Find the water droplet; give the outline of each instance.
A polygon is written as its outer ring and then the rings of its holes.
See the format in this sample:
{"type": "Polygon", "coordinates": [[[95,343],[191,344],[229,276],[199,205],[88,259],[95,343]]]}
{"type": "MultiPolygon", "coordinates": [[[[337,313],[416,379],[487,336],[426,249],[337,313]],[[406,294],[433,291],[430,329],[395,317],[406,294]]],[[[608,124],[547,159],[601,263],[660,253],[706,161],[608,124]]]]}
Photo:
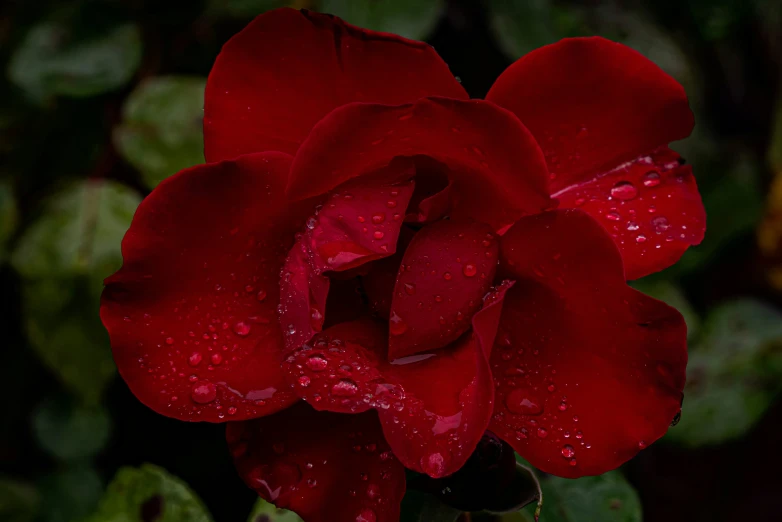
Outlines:
{"type": "Polygon", "coordinates": [[[565,401],[561,401],[558,407],[558,409],[561,411],[566,411],[568,407],[566,402],[565,401]]]}
{"type": "Polygon", "coordinates": [[[643,177],[643,185],[646,187],[654,187],[660,184],[661,182],[660,174],[656,171],[648,171],[643,177]]]}
{"type": "Polygon", "coordinates": [[[311,316],[312,322],[316,324],[320,324],[323,320],[323,315],[317,308],[313,307],[311,309],[311,316]]]}
{"type": "Polygon", "coordinates": [[[446,272],[443,274],[443,278],[446,280],[450,280],[452,279],[452,275],[450,272],[446,272]]]}
{"type": "Polygon", "coordinates": [[[398,336],[403,334],[407,331],[408,327],[401,317],[394,312],[392,312],[389,321],[389,333],[394,336],[398,336]]]}
{"type": "Polygon", "coordinates": [[[377,518],[375,513],[371,508],[367,508],[362,510],[358,516],[356,517],[355,522],[376,522],[377,518]]]}
{"type": "Polygon", "coordinates": [[[556,390],[556,386],[554,384],[550,384],[547,386],[547,390],[552,393],[556,390]]]}
{"type": "Polygon", "coordinates": [[[476,275],[477,273],[477,269],[475,265],[471,264],[468,263],[463,266],[463,273],[465,277],[472,277],[476,275]]]}
{"type": "Polygon", "coordinates": [[[227,413],[230,415],[235,415],[237,412],[237,408],[233,406],[232,406],[227,409],[227,413]]]}
{"type": "Polygon", "coordinates": [[[376,484],[369,484],[366,491],[367,495],[370,499],[375,499],[380,493],[380,489],[378,485],[376,484]]]}
{"type": "Polygon", "coordinates": [[[537,430],[537,436],[540,438],[546,438],[548,434],[548,432],[545,428],[541,427],[540,426],[537,430]]]}
{"type": "Polygon", "coordinates": [[[386,217],[385,213],[377,213],[372,216],[372,220],[373,224],[380,224],[384,222],[386,218],[386,217]]]}
{"type": "Polygon", "coordinates": [[[211,362],[215,365],[219,365],[222,361],[222,356],[218,353],[213,353],[210,358],[211,362]]]}
{"type": "Polygon", "coordinates": [[[305,375],[304,376],[300,376],[298,379],[298,384],[302,387],[307,387],[309,386],[311,381],[309,377],[305,375]]]}
{"type": "Polygon", "coordinates": [[[326,369],[328,365],[327,359],[321,355],[316,354],[309,357],[305,364],[310,370],[318,372],[326,369]]]}
{"type": "Polygon", "coordinates": [[[610,220],[613,221],[617,221],[622,217],[616,212],[608,212],[605,217],[610,220]]]}
{"type": "Polygon", "coordinates": [[[257,293],[257,297],[256,295],[258,301],[263,301],[266,299],[267,295],[266,291],[262,290],[261,290],[257,293]]]}
{"type": "Polygon", "coordinates": [[[311,230],[315,228],[317,224],[317,221],[315,217],[309,217],[306,223],[307,228],[311,230]]]}
{"type": "Polygon", "coordinates": [[[669,229],[670,225],[667,219],[663,216],[657,216],[651,220],[651,224],[654,226],[656,233],[661,233],[669,229]]]}
{"type": "Polygon", "coordinates": [[[402,286],[404,286],[404,290],[407,295],[414,295],[416,290],[415,284],[411,283],[406,283],[402,286]]]}
{"type": "Polygon", "coordinates": [[[534,415],[538,415],[542,413],[543,409],[535,398],[530,395],[528,391],[522,388],[518,388],[511,391],[505,398],[505,404],[509,411],[517,414],[534,415]]]}
{"type": "Polygon", "coordinates": [[[174,340],[172,337],[168,337],[165,339],[165,343],[168,345],[172,345],[174,344],[174,340]]]}
{"type": "Polygon", "coordinates": [[[646,241],[648,239],[642,234],[641,234],[636,237],[636,242],[638,243],[642,243],[646,241]]]}
{"type": "Polygon", "coordinates": [[[197,366],[201,363],[202,359],[202,355],[198,352],[193,352],[188,359],[188,364],[193,367],[197,366]]]}
{"type": "Polygon", "coordinates": [[[358,391],[358,387],[355,382],[349,379],[343,379],[338,382],[332,387],[332,394],[339,396],[354,396],[358,391]]]}
{"type": "Polygon", "coordinates": [[[574,457],[575,453],[574,447],[568,444],[563,446],[561,452],[562,456],[566,458],[570,458],[574,457]]]}
{"type": "Polygon", "coordinates": [[[294,325],[293,324],[289,324],[287,328],[287,333],[290,335],[294,335],[296,332],[297,331],[294,325]]]}
{"type": "Polygon", "coordinates": [[[251,327],[249,324],[243,321],[240,321],[234,324],[233,329],[234,333],[241,336],[246,336],[250,333],[251,327]]]}
{"type": "Polygon", "coordinates": [[[217,392],[216,387],[212,382],[204,381],[193,386],[191,393],[191,397],[193,401],[199,404],[206,404],[215,400],[217,392]]]}
{"type": "Polygon", "coordinates": [[[378,230],[373,233],[373,237],[376,239],[381,239],[384,237],[385,233],[379,230],[378,230]]]}
{"type": "Polygon", "coordinates": [[[634,184],[628,181],[620,181],[614,185],[611,190],[611,196],[617,199],[625,201],[631,200],[637,196],[637,189],[634,184]]]}
{"type": "Polygon", "coordinates": [[[441,453],[433,453],[421,458],[420,462],[423,472],[431,476],[439,478],[442,474],[445,468],[445,459],[441,453]]]}
{"type": "Polygon", "coordinates": [[[641,439],[638,443],[638,448],[642,450],[646,448],[647,446],[646,442],[642,440],[641,439]]]}
{"type": "Polygon", "coordinates": [[[626,227],[628,231],[634,231],[639,229],[639,225],[636,223],[632,221],[631,221],[627,223],[627,227],[626,227]]]}

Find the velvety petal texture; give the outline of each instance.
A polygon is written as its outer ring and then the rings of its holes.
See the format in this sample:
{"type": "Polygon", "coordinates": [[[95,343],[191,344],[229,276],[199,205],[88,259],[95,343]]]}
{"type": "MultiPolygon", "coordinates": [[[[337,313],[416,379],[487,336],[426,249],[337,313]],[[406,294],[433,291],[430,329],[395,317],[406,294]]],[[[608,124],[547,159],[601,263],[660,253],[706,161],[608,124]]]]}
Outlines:
{"type": "Polygon", "coordinates": [[[675,263],[690,245],[700,244],[704,236],[706,217],[691,166],[681,164],[678,154],[663,147],[583,183],[572,185],[554,195],[562,208],[579,208],[595,217],[612,236],[623,257],[627,280],[633,280],[658,271],[675,263]]]}
{"type": "Polygon", "coordinates": [[[278,507],[293,510],[306,522],[399,522],[400,504],[405,491],[405,477],[404,468],[389,449],[381,431],[376,414],[370,412],[357,415],[341,415],[317,411],[301,403],[280,413],[254,421],[228,423],[226,435],[237,468],[244,481],[261,496],[278,507]]]}
{"type": "Polygon", "coordinates": [[[674,309],[626,286],[621,257],[610,237],[590,216],[578,210],[558,210],[520,220],[501,238],[501,274],[517,282],[506,296],[500,327],[491,356],[492,371],[497,382],[495,412],[490,429],[512,445],[525,458],[541,470],[566,478],[600,474],[617,467],[663,435],[676,414],[680,411],[686,364],[686,327],[680,314],[674,309]]]}
{"type": "Polygon", "coordinates": [[[493,283],[497,262],[498,244],[490,226],[477,223],[450,221],[440,221],[425,227],[417,233],[406,250],[395,283],[389,321],[389,359],[393,360],[446,346],[454,341],[470,328],[472,315],[481,308],[483,297],[493,283]]]}
{"type": "Polygon", "coordinates": [[[332,16],[284,8],[270,11],[259,16],[226,44],[217,59],[209,76],[206,90],[204,114],[205,157],[210,162],[233,158],[243,154],[264,151],[279,151],[293,154],[317,122],[335,108],[351,102],[394,104],[409,103],[426,96],[441,96],[467,100],[467,94],[434,50],[427,44],[393,35],[361,29],[332,16]]]}
{"type": "Polygon", "coordinates": [[[458,470],[470,455],[489,422],[494,391],[488,364],[488,353],[496,331],[496,323],[491,317],[499,318],[504,292],[509,285],[504,285],[490,293],[485,299],[484,308],[473,316],[473,333],[464,336],[446,348],[387,362],[387,330],[383,324],[371,319],[341,324],[326,330],[310,343],[288,356],[285,367],[294,390],[318,410],[348,413],[360,413],[373,408],[377,411],[386,437],[396,455],[406,467],[436,477],[448,475],[458,470]]]}
{"type": "Polygon", "coordinates": [[[705,216],[696,185],[689,170],[666,166],[677,159],[661,158],[658,149],[690,135],[694,122],[683,87],[652,62],[628,47],[599,37],[566,39],[527,54],[512,65],[497,79],[487,96],[488,100],[512,111],[528,127],[543,149],[550,172],[552,194],[560,200],[562,207],[575,207],[585,200],[591,202],[583,208],[611,230],[624,257],[628,278],[636,278],[663,269],[677,260],[688,246],[701,241],[705,227],[705,216]],[[641,193],[636,210],[648,214],[649,205],[660,205],[661,201],[652,201],[653,195],[687,216],[677,223],[678,215],[662,216],[670,222],[670,228],[660,233],[659,248],[649,229],[635,234],[617,233],[616,227],[644,223],[658,216],[630,216],[627,202],[633,193],[641,193]],[[624,208],[621,225],[601,218],[605,215],[622,214],[620,207],[624,208]],[[638,235],[647,236],[648,242],[639,246],[633,244],[638,235]],[[654,170],[659,177],[643,177],[654,170]],[[669,177],[678,183],[667,183],[669,177]],[[656,188],[647,194],[646,188],[656,188]]]}
{"type": "Polygon", "coordinates": [[[217,421],[256,417],[276,411],[294,402],[279,370],[282,359],[283,337],[276,319],[280,269],[296,232],[312,210],[312,202],[290,203],[283,192],[291,157],[278,153],[260,153],[232,161],[194,167],[165,180],[140,205],[122,244],[124,267],[106,280],[100,315],[108,331],[116,364],[133,393],[145,404],[161,414],[186,420],[217,421]]]}
{"type": "Polygon", "coordinates": [[[452,185],[450,191],[450,217],[465,218],[489,224],[496,230],[525,215],[537,213],[550,206],[547,170],[542,152],[533,137],[515,116],[493,104],[478,100],[465,101],[442,98],[425,98],[414,103],[394,106],[377,104],[353,103],[335,110],[317,124],[296,154],[287,191],[290,198],[297,199],[324,193],[346,181],[389,164],[394,157],[425,155],[447,166],[452,185]]]}

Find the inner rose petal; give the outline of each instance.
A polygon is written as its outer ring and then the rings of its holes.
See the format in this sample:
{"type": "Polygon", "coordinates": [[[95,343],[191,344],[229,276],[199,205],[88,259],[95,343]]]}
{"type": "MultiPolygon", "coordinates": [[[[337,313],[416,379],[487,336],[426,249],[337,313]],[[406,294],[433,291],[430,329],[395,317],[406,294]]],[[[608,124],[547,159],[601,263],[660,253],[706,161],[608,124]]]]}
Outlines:
{"type": "Polygon", "coordinates": [[[389,321],[389,359],[392,360],[447,346],[469,329],[473,314],[481,308],[483,298],[492,284],[497,266],[498,245],[491,228],[486,224],[452,221],[441,221],[426,226],[417,233],[405,252],[394,289],[389,321]]]}
{"type": "MultiPolygon", "coordinates": [[[[300,234],[283,267],[280,280],[280,296],[279,317],[288,350],[297,348],[310,340],[315,333],[321,331],[326,312],[326,304],[330,283],[326,273],[349,270],[368,262],[394,254],[405,212],[414,189],[413,180],[390,184],[381,180],[359,184],[349,184],[331,193],[323,205],[307,220],[305,231],[300,234]]],[[[412,175],[410,164],[403,167],[402,174],[412,175]]]]}

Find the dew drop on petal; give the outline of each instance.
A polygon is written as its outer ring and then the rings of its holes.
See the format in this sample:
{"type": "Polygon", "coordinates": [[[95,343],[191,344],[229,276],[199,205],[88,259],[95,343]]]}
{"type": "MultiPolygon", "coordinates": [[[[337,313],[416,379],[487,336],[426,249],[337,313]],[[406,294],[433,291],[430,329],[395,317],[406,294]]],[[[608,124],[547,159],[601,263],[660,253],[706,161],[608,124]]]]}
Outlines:
{"type": "Polygon", "coordinates": [[[530,415],[538,415],[542,413],[543,409],[535,398],[531,396],[528,391],[522,388],[518,388],[511,391],[505,398],[505,405],[512,413],[530,415]]]}
{"type": "Polygon", "coordinates": [[[213,383],[206,381],[195,384],[191,391],[191,397],[193,401],[199,404],[206,404],[215,400],[217,392],[216,387],[213,383]]]}
{"type": "Polygon", "coordinates": [[[401,317],[394,312],[392,312],[389,321],[389,333],[394,336],[398,336],[403,334],[407,331],[408,327],[401,317]]]}
{"type": "Polygon", "coordinates": [[[354,396],[358,392],[358,388],[355,382],[349,379],[342,379],[333,386],[331,391],[334,395],[339,396],[354,396]]]}
{"type": "Polygon", "coordinates": [[[475,265],[473,264],[468,264],[470,263],[463,265],[463,273],[465,277],[474,277],[477,273],[477,269],[475,265]]]}
{"type": "Polygon", "coordinates": [[[318,372],[326,369],[328,365],[327,359],[321,355],[315,355],[309,356],[305,364],[310,370],[318,372]]]}
{"type": "Polygon", "coordinates": [[[634,184],[628,181],[620,181],[614,185],[611,190],[611,196],[617,199],[625,201],[631,200],[637,196],[638,191],[634,184]]]}
{"type": "Polygon", "coordinates": [[[661,180],[660,175],[657,171],[648,171],[643,177],[643,185],[646,187],[654,187],[660,184],[661,180]]]}
{"type": "Polygon", "coordinates": [[[251,327],[249,324],[243,321],[240,321],[234,324],[233,329],[234,333],[240,336],[246,336],[250,333],[251,327]]]}
{"type": "Polygon", "coordinates": [[[562,448],[561,453],[564,458],[570,458],[574,457],[575,453],[573,446],[569,445],[564,445],[562,448]]]}

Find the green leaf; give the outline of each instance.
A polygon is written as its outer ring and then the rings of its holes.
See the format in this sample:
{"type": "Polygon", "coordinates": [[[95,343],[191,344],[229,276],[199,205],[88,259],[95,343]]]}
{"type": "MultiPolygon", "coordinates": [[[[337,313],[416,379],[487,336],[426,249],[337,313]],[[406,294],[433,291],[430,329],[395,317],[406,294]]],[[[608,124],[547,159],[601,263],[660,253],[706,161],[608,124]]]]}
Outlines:
{"type": "Polygon", "coordinates": [[[461,516],[462,511],[446,505],[432,495],[414,490],[408,490],[405,495],[402,502],[400,520],[407,522],[455,522],[461,516]]]}
{"type": "Polygon", "coordinates": [[[4,262],[7,255],[6,246],[8,241],[15,230],[18,218],[18,212],[15,200],[9,180],[0,180],[0,263],[4,262]]]}
{"type": "Polygon", "coordinates": [[[272,504],[259,497],[256,502],[246,522],[302,522],[302,520],[295,512],[277,508],[272,504]]]}
{"type": "Polygon", "coordinates": [[[676,265],[676,271],[689,272],[697,269],[710,261],[718,252],[739,235],[752,231],[762,215],[764,203],[758,184],[758,166],[751,160],[743,157],[729,174],[721,178],[717,185],[702,196],[708,219],[708,224],[704,240],[700,245],[688,249],[676,265]]]}
{"type": "Polygon", "coordinates": [[[161,468],[150,464],[144,464],[140,468],[124,467],[118,471],[100,502],[97,511],[85,522],[147,522],[151,520],[158,522],[212,522],[212,518],[203,503],[187,485],[161,468]]]}
{"type": "Polygon", "coordinates": [[[115,182],[109,181],[86,181],[71,186],[56,195],[49,201],[40,217],[26,230],[12,256],[12,265],[24,278],[33,279],[87,275],[100,281],[121,266],[122,260],[120,244],[141,198],[136,192],[115,182]]]}
{"type": "MultiPolygon", "coordinates": [[[[599,476],[576,479],[567,479],[551,476],[541,481],[544,499],[540,517],[540,522],[641,522],[642,518],[641,504],[637,494],[617,470],[599,476]]],[[[534,508],[530,506],[521,512],[501,518],[505,522],[526,522],[534,520],[533,512],[534,508]]]]}
{"type": "Polygon", "coordinates": [[[758,421],[782,390],[782,312],[755,300],[743,299],[719,306],[709,316],[700,342],[690,352],[681,422],[668,432],[664,440],[690,446],[712,445],[742,436],[758,421]]]}
{"type": "Polygon", "coordinates": [[[138,86],[128,98],[123,108],[123,122],[114,132],[114,141],[124,158],[140,171],[147,186],[153,188],[162,180],[186,168],[204,162],[202,128],[205,79],[194,77],[169,77],[150,78],[138,86]]]}
{"type": "Polygon", "coordinates": [[[94,469],[83,465],[70,468],[50,474],[41,479],[39,483],[39,490],[44,501],[40,506],[41,515],[38,520],[45,522],[81,522],[92,513],[97,505],[103,491],[103,482],[94,469]]]}
{"type": "Polygon", "coordinates": [[[373,30],[397,34],[412,39],[420,40],[424,39],[432,32],[443,12],[445,2],[441,0],[432,0],[425,2],[418,0],[321,0],[319,4],[320,11],[338,16],[348,22],[357,26],[373,30]]]}
{"type": "Polygon", "coordinates": [[[0,476],[0,520],[7,522],[32,522],[36,515],[40,498],[35,488],[28,484],[16,480],[9,477],[4,477],[0,476]]]}
{"type": "Polygon", "coordinates": [[[109,438],[111,426],[111,422],[107,412],[101,408],[88,408],[73,404],[63,398],[46,400],[36,410],[33,415],[33,429],[39,444],[52,455],[64,461],[70,461],[91,458],[104,448],[109,438]]]}
{"type": "Polygon", "coordinates": [[[631,283],[632,287],[675,308],[681,313],[685,320],[687,327],[687,335],[688,339],[695,338],[699,330],[700,324],[700,318],[692,307],[687,298],[679,287],[668,281],[662,280],[655,278],[649,279],[645,278],[631,283]]]}
{"type": "Polygon", "coordinates": [[[75,97],[86,97],[117,89],[129,81],[140,64],[142,53],[140,31],[132,24],[122,24],[106,27],[95,20],[89,19],[89,13],[80,13],[65,20],[54,20],[43,22],[31,29],[11,58],[8,71],[10,80],[25,91],[31,98],[39,100],[56,95],[75,97]]]}
{"type": "Polygon", "coordinates": [[[39,217],[25,232],[12,255],[12,264],[23,277],[23,303],[29,342],[41,360],[59,377],[66,387],[87,403],[96,404],[115,371],[107,336],[97,313],[103,279],[118,268],[122,262],[120,243],[140,199],[136,193],[114,182],[93,181],[77,184],[54,196],[39,217]]]}
{"type": "Polygon", "coordinates": [[[565,8],[554,6],[550,0],[489,0],[491,27],[503,51],[510,57],[517,58],[541,46],[553,43],[566,36],[575,36],[592,33],[585,25],[583,11],[572,6],[565,8]]]}
{"type": "Polygon", "coordinates": [[[251,18],[272,9],[289,5],[291,2],[284,0],[210,0],[208,4],[207,14],[222,15],[239,18],[251,18]]]}
{"type": "Polygon", "coordinates": [[[65,387],[88,405],[97,405],[105,389],[116,373],[108,338],[99,318],[99,286],[83,277],[48,279],[26,282],[23,287],[23,301],[27,335],[31,346],[43,363],[58,377],[65,387]]]}

